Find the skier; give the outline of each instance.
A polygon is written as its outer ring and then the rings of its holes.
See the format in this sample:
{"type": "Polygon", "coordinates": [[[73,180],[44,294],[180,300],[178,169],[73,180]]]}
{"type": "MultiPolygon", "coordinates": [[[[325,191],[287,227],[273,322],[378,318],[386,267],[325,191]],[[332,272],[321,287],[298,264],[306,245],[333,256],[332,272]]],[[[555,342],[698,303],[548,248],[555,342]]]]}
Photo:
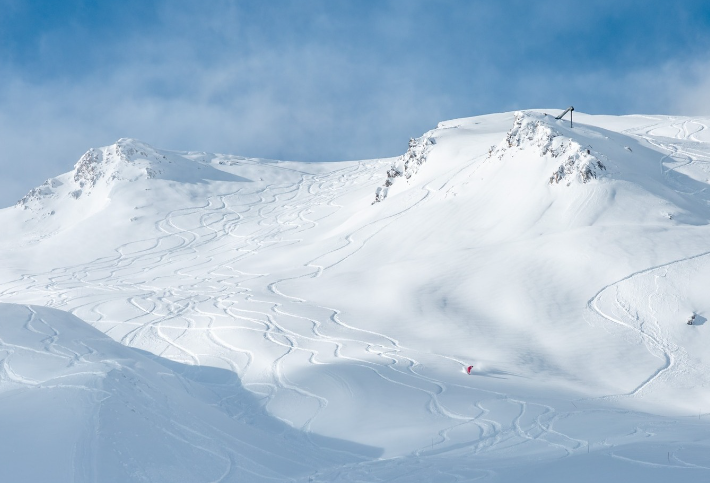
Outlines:
{"type": "Polygon", "coordinates": [[[467,374],[469,374],[470,375],[473,368],[473,366],[468,366],[466,370],[467,374]]]}
{"type": "Polygon", "coordinates": [[[687,322],[687,325],[693,325],[696,315],[694,312],[690,317],[687,322]]]}

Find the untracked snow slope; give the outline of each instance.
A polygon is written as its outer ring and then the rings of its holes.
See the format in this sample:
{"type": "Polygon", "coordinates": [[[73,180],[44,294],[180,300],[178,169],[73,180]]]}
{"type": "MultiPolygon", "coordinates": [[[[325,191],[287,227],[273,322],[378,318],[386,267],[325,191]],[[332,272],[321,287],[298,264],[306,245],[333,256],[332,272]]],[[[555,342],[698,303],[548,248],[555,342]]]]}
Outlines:
{"type": "MultiPolygon", "coordinates": [[[[226,438],[217,457],[232,461],[221,476],[201,472],[191,481],[238,481],[243,471],[275,480],[332,481],[554,481],[696,480],[708,477],[710,405],[707,317],[710,312],[710,140],[707,119],[654,116],[576,116],[574,128],[540,110],[447,121],[413,141],[401,158],[337,163],[290,163],[211,154],[161,151],[131,139],[85,154],[72,172],[54,178],[0,215],[7,234],[0,242],[0,302],[50,307],[71,313],[126,347],[105,343],[95,357],[113,360],[120,349],[140,360],[136,348],[161,358],[150,363],[195,368],[195,385],[203,384],[202,373],[231,374],[239,384],[219,386],[222,401],[248,401],[258,417],[244,419],[221,407],[219,417],[233,417],[235,427],[226,434],[258,432],[279,454],[292,436],[310,460],[302,469],[279,463],[279,476],[241,462],[240,450],[226,438]],[[695,325],[685,322],[695,312],[695,325]]],[[[152,451],[130,453],[136,468],[149,468],[152,451]]],[[[121,398],[107,395],[85,406],[99,412],[121,398]]],[[[167,399],[206,401],[191,390],[167,399]]],[[[131,449],[135,440],[109,430],[113,439],[131,449]]],[[[150,481],[172,481],[170,472],[157,472],[150,481]]],[[[28,392],[39,412],[49,402],[28,392]]],[[[200,445],[200,436],[180,435],[186,444],[200,445]]],[[[8,376],[0,382],[0,392],[16,382],[8,376]]],[[[102,458],[86,452],[84,466],[102,458]]],[[[70,436],[85,445],[87,432],[70,436]]],[[[181,462],[200,457],[178,452],[181,462]]],[[[185,416],[182,407],[174,408],[175,420],[185,416]]],[[[13,469],[21,480],[23,465],[13,469]]]]}

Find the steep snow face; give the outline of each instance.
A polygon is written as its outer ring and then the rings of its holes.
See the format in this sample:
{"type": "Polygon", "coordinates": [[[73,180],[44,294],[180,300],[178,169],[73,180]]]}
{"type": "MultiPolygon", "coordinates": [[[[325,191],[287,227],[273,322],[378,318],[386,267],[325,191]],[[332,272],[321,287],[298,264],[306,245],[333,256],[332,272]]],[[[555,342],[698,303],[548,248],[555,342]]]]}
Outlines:
{"type": "MultiPolygon", "coordinates": [[[[334,467],[328,462],[301,481],[494,481],[606,479],[661,481],[705,478],[710,467],[707,416],[710,405],[709,314],[710,236],[707,187],[710,183],[709,119],[654,116],[575,116],[575,127],[539,112],[522,112],[446,121],[416,141],[400,159],[320,164],[272,162],[204,153],[176,153],[194,169],[179,182],[174,175],[112,182],[111,201],[96,217],[80,218],[80,207],[95,195],[44,200],[43,210],[55,209],[58,234],[22,244],[16,240],[48,223],[32,210],[0,210],[0,222],[6,230],[0,253],[0,301],[58,308],[70,312],[122,344],[186,366],[234,374],[271,419],[252,419],[273,436],[287,425],[298,434],[349,441],[381,453],[385,459],[334,467]],[[371,203],[394,165],[403,168],[380,203],[371,203]],[[207,167],[232,178],[209,179],[207,167]],[[693,312],[697,323],[685,324],[693,312]]],[[[242,395],[225,386],[214,406],[223,407],[242,395]]],[[[332,440],[320,447],[358,453],[332,440]]],[[[246,464],[236,455],[231,460],[236,475],[246,464]]],[[[200,436],[181,434],[185,440],[202,447],[200,436]]],[[[220,480],[211,473],[201,481],[220,480]]]]}

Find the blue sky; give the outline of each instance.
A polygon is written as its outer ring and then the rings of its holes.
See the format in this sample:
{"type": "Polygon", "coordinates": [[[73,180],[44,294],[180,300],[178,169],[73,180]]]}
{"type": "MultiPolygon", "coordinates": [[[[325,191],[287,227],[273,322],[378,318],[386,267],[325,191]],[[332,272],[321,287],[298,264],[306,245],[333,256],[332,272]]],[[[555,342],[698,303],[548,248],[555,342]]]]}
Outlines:
{"type": "Polygon", "coordinates": [[[394,0],[191,1],[109,0],[0,0],[0,206],[7,206],[48,177],[68,171],[86,149],[111,144],[121,137],[134,137],[160,148],[202,150],[281,159],[323,161],[393,156],[405,151],[408,138],[420,135],[441,120],[527,108],[563,108],[571,104],[584,113],[619,113],[710,114],[710,3],[706,0],[661,1],[561,0],[394,0]]]}

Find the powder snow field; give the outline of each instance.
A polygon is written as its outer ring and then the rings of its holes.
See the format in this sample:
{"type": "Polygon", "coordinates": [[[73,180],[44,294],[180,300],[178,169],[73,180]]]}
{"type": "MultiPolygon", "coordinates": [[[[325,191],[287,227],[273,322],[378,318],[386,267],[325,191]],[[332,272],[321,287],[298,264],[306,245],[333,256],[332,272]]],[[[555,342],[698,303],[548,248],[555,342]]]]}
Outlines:
{"type": "Polygon", "coordinates": [[[300,432],[265,414],[254,396],[241,387],[234,372],[203,366],[183,366],[119,344],[70,314],[50,308],[0,304],[2,326],[3,378],[1,391],[0,445],[3,467],[3,481],[91,481],[114,482],[140,481],[218,481],[229,478],[239,481],[263,481],[288,480],[339,460],[341,464],[361,461],[379,453],[347,442],[316,437],[300,432]]]}
{"type": "Polygon", "coordinates": [[[0,211],[0,357],[0,466],[11,481],[149,481],[153,482],[330,481],[702,481],[710,477],[710,195],[710,119],[657,116],[575,116],[575,128],[540,110],[446,121],[413,142],[403,158],[336,163],[294,163],[204,153],[163,151],[130,138],[86,153],[71,172],[46,181],[14,206],[0,211]]]}

